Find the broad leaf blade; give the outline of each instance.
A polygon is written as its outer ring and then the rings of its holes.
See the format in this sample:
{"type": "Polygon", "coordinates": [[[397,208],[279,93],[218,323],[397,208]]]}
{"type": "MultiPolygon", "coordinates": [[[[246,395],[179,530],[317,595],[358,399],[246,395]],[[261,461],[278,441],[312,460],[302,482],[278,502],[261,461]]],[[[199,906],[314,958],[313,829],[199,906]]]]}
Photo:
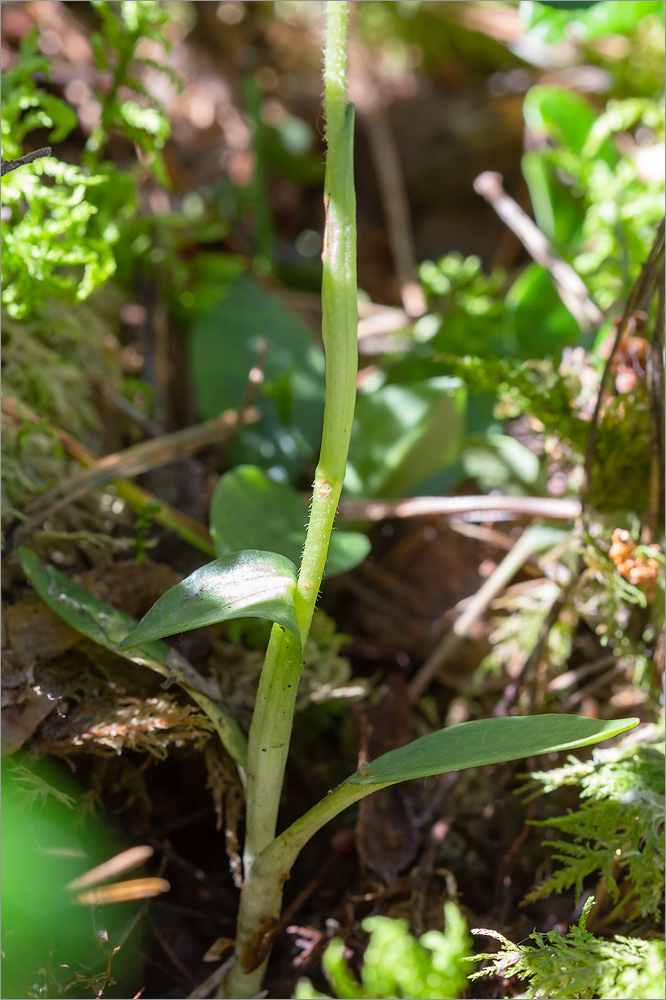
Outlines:
{"type": "Polygon", "coordinates": [[[196,571],[161,597],[132,632],[123,639],[118,648],[126,648],[168,635],[240,617],[260,617],[272,620],[301,637],[293,602],[296,579],[296,568],[289,559],[276,553],[252,550],[233,553],[212,562],[196,571]]]}
{"type": "Polygon", "coordinates": [[[369,394],[358,396],[344,488],[347,496],[380,497],[407,496],[422,482],[448,465],[458,456],[463,433],[467,391],[458,377],[440,376],[404,384],[389,383],[369,394]]]}
{"type": "MultiPolygon", "coordinates": [[[[251,549],[278,552],[298,565],[303,551],[308,513],[306,500],[289,484],[272,480],[262,468],[250,465],[240,465],[221,477],[211,503],[210,528],[218,558],[242,549],[251,549]]],[[[369,538],[359,532],[336,531],[332,534],[326,568],[327,577],[347,571],[362,562],[370,548],[369,538]]]]}
{"type": "Polygon", "coordinates": [[[324,393],[324,354],[300,321],[273,296],[247,274],[226,277],[218,299],[205,310],[192,327],[189,338],[190,365],[196,401],[201,417],[208,419],[239,405],[249,372],[265,353],[264,379],[254,403],[262,415],[257,423],[242,430],[228,446],[224,456],[232,463],[251,460],[256,465],[283,467],[292,479],[299,475],[304,461],[313,455],[320,439],[324,393]]]}
{"type": "Polygon", "coordinates": [[[136,619],[99,599],[51,566],[42,566],[36,554],[25,548],[19,548],[19,556],[24,572],[41,599],[58,615],[81,634],[126,660],[145,667],[165,677],[168,683],[179,683],[204,710],[215,726],[223,744],[241,769],[246,767],[247,749],[246,740],[238,724],[225,706],[221,703],[219,688],[214,679],[203,677],[183,656],[162,641],[150,641],[134,644],[131,648],[119,649],[119,643],[129,630],[137,630],[136,619]]]}
{"type": "Polygon", "coordinates": [[[492,718],[464,723],[444,729],[420,738],[405,746],[384,754],[347,779],[345,784],[375,785],[386,784],[547,753],[567,750],[608,739],[638,724],[639,719],[604,721],[571,715],[550,714],[541,716],[492,718]]]}

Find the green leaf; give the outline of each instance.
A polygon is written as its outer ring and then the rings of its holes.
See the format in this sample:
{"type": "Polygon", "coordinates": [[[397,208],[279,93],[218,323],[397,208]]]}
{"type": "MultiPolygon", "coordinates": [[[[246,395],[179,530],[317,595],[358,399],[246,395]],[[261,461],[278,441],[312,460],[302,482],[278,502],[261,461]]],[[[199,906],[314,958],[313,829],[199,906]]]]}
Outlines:
{"type": "Polygon", "coordinates": [[[303,461],[312,457],[321,435],[324,388],[324,353],[293,314],[249,276],[242,274],[227,281],[217,301],[198,318],[190,331],[189,348],[192,377],[198,409],[203,419],[208,419],[240,404],[250,370],[263,360],[264,380],[254,404],[262,412],[259,421],[241,432],[226,451],[231,464],[250,461],[262,467],[280,466],[293,475],[301,474],[303,461]]]}
{"type": "Polygon", "coordinates": [[[524,153],[521,162],[522,171],[529,190],[532,207],[537,225],[556,247],[566,252],[579,244],[585,216],[586,203],[572,191],[571,184],[564,181],[561,175],[549,160],[550,148],[529,150],[524,153]]]}
{"type": "MultiPolygon", "coordinates": [[[[90,969],[98,959],[99,947],[92,933],[89,907],[74,906],[65,886],[85,870],[116,854],[122,845],[111,820],[90,809],[68,770],[57,766],[53,758],[30,762],[19,771],[5,757],[2,768],[2,917],[6,928],[11,927],[11,947],[4,948],[2,994],[8,997],[28,996],[30,992],[42,992],[41,984],[33,991],[33,984],[44,982],[44,973],[37,971],[36,954],[65,954],[77,969],[90,969]],[[31,792],[38,785],[52,792],[37,804],[31,792]],[[74,803],[77,812],[72,813],[65,799],[74,803]],[[30,903],[39,898],[37,907],[30,903]]],[[[104,925],[117,941],[127,923],[127,909],[119,906],[105,908],[104,925]]],[[[120,975],[132,977],[131,963],[120,975]]],[[[45,989],[53,995],[61,990],[45,989]]]]}
{"type": "Polygon", "coordinates": [[[185,658],[165,643],[158,641],[136,643],[125,651],[118,648],[120,643],[130,630],[137,630],[136,619],[99,599],[51,566],[42,567],[36,554],[24,548],[19,548],[19,558],[24,572],[41,599],[57,614],[80,633],[124,659],[150,669],[166,678],[168,683],[179,683],[206,713],[215,726],[223,744],[241,769],[245,767],[247,753],[246,740],[236,721],[219,699],[219,689],[214,681],[199,674],[185,658]]]}
{"type": "MultiPolygon", "coordinates": [[[[573,91],[553,85],[538,85],[531,88],[526,94],[523,109],[524,118],[531,131],[541,138],[550,140],[557,146],[565,146],[580,156],[593,124],[599,116],[584,98],[573,91]]],[[[612,166],[618,162],[619,155],[613,144],[607,140],[598,151],[597,158],[605,160],[612,166]]]]}
{"type": "Polygon", "coordinates": [[[581,36],[588,41],[612,34],[631,35],[643,19],[652,15],[664,25],[664,5],[663,0],[607,0],[607,2],[596,3],[593,10],[581,17],[582,27],[581,36]]]}
{"type": "Polygon", "coordinates": [[[579,325],[561,301],[548,272],[533,262],[526,268],[509,289],[506,298],[507,318],[512,321],[522,356],[539,358],[559,352],[566,346],[576,343],[580,335],[579,325]]]}
{"type": "Polygon", "coordinates": [[[370,394],[360,396],[357,402],[345,487],[346,495],[370,497],[393,497],[409,495],[420,483],[452,462],[458,453],[463,432],[466,392],[461,380],[455,377],[440,376],[411,384],[387,384],[370,394]]]}
{"type": "MultiPolygon", "coordinates": [[[[25,548],[19,548],[19,556],[22,568],[36,592],[50,608],[77,631],[98,644],[114,652],[118,652],[118,643],[128,630],[136,628],[136,620],[131,616],[115,608],[91,594],[78,584],[51,566],[42,566],[36,554],[25,548]]],[[[143,653],[165,662],[171,650],[164,642],[142,645],[143,653]]]]}
{"type": "MultiPolygon", "coordinates": [[[[291,485],[273,480],[258,466],[242,465],[221,476],[212,501],[210,515],[210,528],[217,556],[221,557],[242,549],[253,549],[278,552],[298,565],[302,555],[307,517],[307,502],[291,485]]],[[[361,532],[335,531],[331,537],[325,575],[332,576],[346,571],[361,563],[370,550],[370,540],[361,532]]]]}
{"type": "Polygon", "coordinates": [[[391,783],[547,753],[567,750],[608,739],[637,725],[640,720],[636,719],[605,721],[590,719],[582,716],[552,714],[539,716],[494,718],[474,721],[446,728],[418,739],[408,745],[384,754],[347,779],[344,784],[370,785],[391,783]]]}
{"type": "Polygon", "coordinates": [[[300,638],[300,632],[294,607],[293,598],[296,582],[296,569],[292,562],[280,554],[262,551],[250,550],[231,554],[216,560],[197,570],[162,596],[144,617],[137,627],[119,643],[119,648],[125,649],[157,638],[219,622],[242,617],[257,617],[270,619],[288,629],[300,638]]]}
{"type": "Polygon", "coordinates": [[[540,472],[540,461],[531,451],[514,438],[489,431],[484,437],[480,436],[471,438],[471,444],[463,451],[462,464],[466,476],[477,481],[482,492],[487,493],[494,489],[498,489],[504,492],[515,492],[516,483],[520,486],[521,492],[536,490],[540,472]]]}
{"type": "Polygon", "coordinates": [[[521,17],[530,36],[548,44],[555,44],[575,38],[582,42],[589,42],[613,34],[632,36],[640,27],[642,19],[652,16],[663,24],[664,14],[663,0],[606,0],[541,0],[541,2],[522,3],[520,7],[521,17]]]}

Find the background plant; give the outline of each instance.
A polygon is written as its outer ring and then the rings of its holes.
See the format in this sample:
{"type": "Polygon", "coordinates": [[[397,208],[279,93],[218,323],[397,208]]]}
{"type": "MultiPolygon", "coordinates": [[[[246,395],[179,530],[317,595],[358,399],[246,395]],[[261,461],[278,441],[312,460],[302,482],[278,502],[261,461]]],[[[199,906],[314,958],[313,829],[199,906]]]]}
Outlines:
{"type": "Polygon", "coordinates": [[[525,996],[570,1000],[583,1000],[603,995],[612,999],[627,996],[660,997],[664,965],[664,947],[661,941],[619,936],[605,940],[590,933],[586,928],[587,917],[595,899],[591,896],[586,903],[578,923],[564,935],[555,930],[544,935],[534,932],[531,936],[534,946],[515,944],[500,936],[501,952],[496,954],[476,955],[477,960],[488,959],[493,964],[472,976],[477,979],[490,974],[513,975],[529,984],[525,996]]]}
{"type": "MultiPolygon", "coordinates": [[[[363,929],[371,935],[364,955],[360,984],[351,974],[346,960],[344,941],[335,938],[328,945],[321,962],[331,986],[338,997],[373,998],[398,997],[423,998],[437,998],[446,994],[452,998],[459,997],[464,992],[467,981],[467,963],[471,946],[464,918],[454,903],[447,903],[445,907],[445,932],[433,930],[426,932],[418,941],[410,935],[407,921],[382,917],[370,917],[363,921],[363,929]]],[[[329,1000],[328,995],[316,992],[308,980],[301,980],[293,996],[298,1000],[329,1000]]]]}
{"type": "Polygon", "coordinates": [[[663,785],[662,746],[658,741],[604,751],[594,751],[591,762],[572,762],[548,772],[534,772],[532,779],[541,786],[540,793],[570,786],[579,788],[582,802],[578,809],[565,815],[541,821],[540,825],[557,831],[559,839],[546,841],[560,865],[556,872],[537,886],[527,899],[532,900],[574,888],[577,901],[582,897],[585,880],[596,872],[603,877],[605,889],[626,920],[651,915],[658,918],[662,912],[664,887],[663,814],[664,789],[663,785]],[[566,834],[572,839],[562,840],[558,834],[566,834]]]}
{"type": "MultiPolygon", "coordinates": [[[[92,4],[102,19],[104,33],[93,33],[91,40],[99,69],[111,73],[110,87],[99,99],[99,122],[89,137],[83,168],[49,159],[36,164],[30,172],[15,172],[2,183],[3,202],[10,210],[2,228],[4,266],[2,303],[11,315],[24,317],[45,304],[49,297],[85,300],[114,274],[117,265],[113,247],[118,243],[121,227],[136,215],[135,186],[131,176],[120,174],[101,158],[113,130],[119,130],[138,147],[160,181],[167,183],[160,152],[169,134],[169,121],[159,106],[144,107],[135,99],[120,101],[118,94],[130,87],[139,97],[150,97],[137,73],[150,66],[169,74],[169,68],[136,54],[138,41],[147,38],[164,45],[163,27],[167,14],[157,5],[144,2],[112,4],[103,0],[92,4]]],[[[46,128],[51,144],[62,143],[77,125],[77,118],[67,103],[37,85],[37,75],[49,76],[49,61],[36,53],[38,33],[36,29],[24,39],[21,60],[2,79],[2,137],[5,159],[16,158],[24,137],[36,128],[46,128]]]]}
{"type": "MultiPolygon", "coordinates": [[[[318,257],[297,253],[285,204],[299,204],[300,226],[319,227],[308,204],[321,201],[317,114],[307,114],[307,87],[300,102],[270,90],[270,76],[252,67],[275,58],[281,31],[296,41],[317,5],[221,5],[219,14],[245,9],[245,20],[236,28],[223,22],[226,42],[214,52],[235,81],[233,51],[248,52],[261,37],[258,63],[252,65],[242,101],[232,84],[232,117],[185,135],[193,81],[183,60],[182,31],[204,19],[188,4],[171,5],[164,26],[145,24],[150,50],[140,40],[130,57],[142,4],[107,4],[108,26],[89,5],[72,5],[86,24],[86,39],[92,26],[102,76],[94,77],[94,99],[108,104],[104,134],[97,150],[88,149],[81,175],[106,171],[110,160],[120,183],[135,155],[120,109],[127,100],[148,113],[164,96],[175,139],[163,146],[166,133],[149,114],[141,163],[132,170],[131,213],[106,217],[119,225],[113,255],[117,261],[113,288],[109,282],[74,314],[68,305],[73,289],[53,288],[29,318],[30,327],[9,319],[3,324],[5,390],[41,415],[40,424],[10,425],[20,453],[4,463],[5,488],[11,481],[14,512],[19,514],[40,489],[61,478],[66,459],[51,422],[81,438],[100,455],[137,439],[137,426],[100,416],[87,372],[101,370],[109,385],[144,413],[175,427],[244,404],[248,371],[255,365],[265,372],[252,400],[261,415],[222,454],[208,455],[203,466],[214,476],[221,472],[210,519],[217,557],[230,556],[236,531],[245,548],[270,549],[297,563],[303,538],[306,501],[302,498],[311,481],[323,397],[323,353],[292,309],[302,290],[318,285],[318,257]],[[164,337],[164,311],[168,312],[167,339],[177,359],[178,386],[152,385],[149,365],[121,378],[118,353],[105,353],[114,337],[134,357],[149,345],[154,319],[164,337]],[[237,106],[257,130],[244,150],[258,158],[250,187],[231,179],[228,138],[237,106]],[[180,69],[185,66],[185,100],[174,98],[167,75],[148,64],[152,57],[161,68],[166,49],[159,40],[174,39],[180,69]],[[175,189],[159,192],[150,171],[162,155],[175,189]],[[296,203],[280,187],[290,177],[300,195],[296,203]],[[195,392],[188,398],[183,375],[189,364],[195,392]],[[146,314],[142,322],[118,323],[118,315],[146,314]],[[101,307],[111,322],[98,327],[91,318],[101,307]],[[272,332],[268,351],[261,347],[267,329],[272,332]],[[276,96],[285,113],[281,119],[272,103],[276,96]],[[266,267],[272,268],[273,281],[266,285],[266,267]]],[[[550,278],[523,257],[494,268],[462,234],[460,253],[436,250],[422,272],[429,310],[376,355],[365,357],[347,490],[360,500],[372,496],[397,497],[459,486],[541,497],[556,479],[575,497],[581,481],[590,410],[603,361],[582,348],[591,341],[557,300],[550,278]]],[[[561,18],[562,11],[545,5],[522,5],[527,35],[556,42],[572,38],[580,60],[608,73],[601,91],[573,93],[565,74],[543,74],[484,32],[454,20],[460,5],[391,3],[358,4],[358,39],[375,50],[378,64],[387,50],[402,86],[409,82],[416,48],[424,54],[415,76],[458,93],[454,74],[468,71],[484,93],[491,73],[507,80],[517,66],[526,89],[532,144],[524,160],[534,209],[544,230],[554,222],[553,242],[582,271],[596,295],[607,290],[608,328],[619,311],[651,240],[660,182],[645,172],[642,153],[650,154],[661,138],[660,65],[663,11],[655,6],[605,3],[561,18]],[[584,163],[587,121],[605,118],[591,163],[584,163]],[[613,188],[612,170],[592,170],[594,160],[614,165],[631,194],[613,188]]],[[[538,561],[547,582],[534,592],[510,588],[493,609],[495,671],[478,680],[474,695],[463,692],[450,709],[462,707],[474,717],[492,714],[501,687],[527,661],[563,594],[560,588],[567,572],[575,574],[577,550],[585,567],[545,645],[538,672],[517,689],[517,705],[526,713],[546,707],[593,714],[651,714],[654,651],[660,621],[653,589],[660,586],[660,554],[654,544],[639,545],[647,487],[649,422],[640,374],[630,394],[614,390],[602,413],[589,531],[538,561]],[[613,655],[613,676],[599,697],[578,674],[602,649],[613,655]],[[628,559],[618,555],[615,531],[629,531],[628,559]]],[[[69,574],[133,551],[131,515],[119,513],[113,486],[59,512],[29,546],[69,574]]],[[[314,758],[322,741],[327,753],[309,776],[316,788],[306,806],[356,766],[351,723],[338,707],[307,703],[313,690],[327,691],[326,642],[309,643],[313,679],[298,694],[305,712],[296,728],[295,765],[314,758]]],[[[215,655],[206,655],[193,691],[203,678],[218,679],[220,649],[231,658],[217,688],[208,687],[242,729],[247,724],[257,672],[267,637],[267,623],[246,618],[213,627],[215,655]]],[[[145,689],[135,661],[131,697],[140,697],[136,722],[166,726],[163,737],[144,729],[149,754],[169,746],[168,767],[177,768],[185,749],[174,720],[192,712],[192,726],[205,742],[217,810],[232,806],[239,783],[220,775],[231,770],[204,719],[179,692],[160,697],[160,712],[150,711],[155,692],[145,689]]],[[[377,671],[378,660],[366,661],[356,622],[340,612],[354,606],[372,578],[374,560],[393,545],[377,532],[373,560],[351,577],[331,581],[335,570],[352,568],[369,548],[360,532],[335,532],[323,602],[348,635],[351,673],[377,671]]],[[[81,652],[98,668],[110,661],[115,684],[120,674],[128,682],[110,648],[123,636],[110,605],[93,603],[63,572],[45,582],[72,599],[55,606],[91,639],[69,654],[88,698],[100,688],[80,662],[81,652]],[[96,627],[100,620],[115,642],[96,627]]],[[[450,694],[436,686],[415,719],[417,731],[439,727],[449,712],[450,694]]],[[[449,840],[467,827],[472,806],[463,788],[478,793],[488,784],[482,774],[461,780],[461,795],[451,800],[460,819],[449,840]]],[[[359,149],[361,224],[381,229],[366,182],[368,157],[359,149]]],[[[92,730],[107,734],[126,697],[99,700],[92,730]]],[[[165,560],[162,531],[153,519],[141,543],[143,553],[165,560]]],[[[108,211],[102,205],[103,185],[88,187],[81,197],[94,211],[83,235],[108,211]]],[[[67,752],[72,732],[55,734],[56,724],[31,739],[33,747],[57,746],[67,752]]],[[[88,133],[72,131],[57,154],[77,163],[88,133]]],[[[480,913],[487,908],[464,875],[473,863],[454,863],[463,880],[463,899],[480,913]]],[[[112,745],[126,751],[115,763],[128,776],[134,763],[131,739],[119,733],[112,745]]],[[[363,256],[362,283],[382,303],[388,286],[370,281],[372,253],[363,256]]],[[[57,65],[48,84],[35,73],[45,94],[69,97],[57,65]]],[[[288,782],[285,814],[302,812],[301,782],[288,782]]],[[[538,861],[537,837],[515,862],[529,878],[529,865],[538,861]]],[[[408,177],[415,223],[427,213],[408,177]]],[[[203,108],[218,84],[209,76],[195,104],[203,108]]],[[[306,76],[307,44],[288,53],[306,76]]],[[[76,272],[57,267],[51,274],[58,280],[83,274],[84,262],[76,272]]],[[[69,727],[78,733],[86,708],[71,713],[69,727]]],[[[567,897],[554,897],[550,904],[567,919],[567,897]]],[[[499,101],[523,105],[523,96],[506,90],[499,101]]],[[[138,596],[141,578],[131,566],[125,572],[138,596]]],[[[367,677],[342,685],[358,691],[368,690],[367,677]]],[[[470,154],[462,139],[456,145],[456,164],[470,154]]],[[[499,803],[522,826],[520,807],[499,803]]],[[[7,563],[9,577],[19,579],[14,557],[7,563]]],[[[28,134],[27,143],[47,141],[47,134],[28,134]]],[[[167,650],[152,658],[168,670],[167,650]]],[[[551,810],[550,796],[536,814],[547,817],[551,810]]],[[[659,302],[647,310],[650,333],[659,302]]],[[[287,77],[278,59],[274,62],[281,85],[287,77]]],[[[144,579],[152,573],[151,558],[143,559],[144,579]]],[[[457,165],[443,172],[454,186],[457,165]]],[[[606,847],[613,842],[609,808],[606,847]]],[[[421,156],[426,164],[442,139],[421,156]]],[[[196,783],[191,771],[181,796],[196,783]]],[[[26,562],[39,590],[39,573],[26,562]]],[[[185,573],[193,567],[192,556],[184,558],[185,573]]],[[[207,480],[206,497],[213,494],[214,480],[207,480]]],[[[86,735],[89,748],[104,745],[86,735]]]]}

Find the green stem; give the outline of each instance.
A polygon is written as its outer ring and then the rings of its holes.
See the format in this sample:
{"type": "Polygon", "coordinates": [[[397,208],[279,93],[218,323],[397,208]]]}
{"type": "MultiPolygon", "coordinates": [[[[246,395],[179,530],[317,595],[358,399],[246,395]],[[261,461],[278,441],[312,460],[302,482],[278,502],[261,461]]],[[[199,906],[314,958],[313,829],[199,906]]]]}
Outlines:
{"type": "MultiPolygon", "coordinates": [[[[268,949],[280,915],[284,885],[289,878],[291,869],[303,846],[327,823],[344,810],[367,795],[387,786],[392,782],[369,785],[349,784],[344,782],[325,797],[268,845],[255,860],[250,877],[259,891],[246,891],[247,882],[241,895],[236,953],[241,962],[243,956],[250,959],[256,954],[261,955],[263,947],[268,949]]],[[[238,961],[231,971],[224,996],[238,998],[254,997],[261,988],[266,958],[256,968],[244,973],[238,961]]]]}
{"type": "Polygon", "coordinates": [[[273,626],[260,681],[248,742],[246,838],[244,857],[244,878],[236,941],[236,961],[221,996],[252,997],[259,990],[270,947],[270,931],[279,915],[283,886],[270,863],[255,871],[255,859],[273,843],[305,645],[325,567],[331,533],[344,478],[355,404],[358,355],[357,338],[356,241],[355,202],[353,175],[353,110],[346,107],[346,49],[348,0],[330,0],[326,5],[326,42],[324,67],[327,150],[324,197],[326,212],[322,288],[322,330],[326,361],[326,385],[322,445],[315,478],[310,518],[295,598],[301,640],[277,624],[273,626]]]}

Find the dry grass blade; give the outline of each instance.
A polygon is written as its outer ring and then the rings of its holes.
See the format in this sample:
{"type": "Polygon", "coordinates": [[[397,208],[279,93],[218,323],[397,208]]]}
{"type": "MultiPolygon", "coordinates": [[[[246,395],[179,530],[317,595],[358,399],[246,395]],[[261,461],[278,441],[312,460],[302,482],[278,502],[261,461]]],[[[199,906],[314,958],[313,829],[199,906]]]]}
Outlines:
{"type": "Polygon", "coordinates": [[[147,877],[106,886],[102,886],[85,891],[77,895],[75,902],[80,905],[103,905],[152,898],[170,890],[170,884],[166,879],[155,877],[147,877]]]}
{"type": "Polygon", "coordinates": [[[18,530],[17,534],[24,535],[32,531],[47,517],[51,516],[64,506],[90,490],[101,487],[119,478],[130,478],[182,459],[211,444],[225,444],[239,429],[258,420],[258,411],[252,408],[241,414],[234,410],[228,410],[220,416],[204,423],[135,445],[122,452],[112,454],[96,461],[95,465],[64,480],[42,495],[26,509],[26,513],[38,512],[18,530]]]}
{"type": "Polygon", "coordinates": [[[81,876],[68,883],[66,889],[73,890],[86,888],[107,880],[139,866],[154,854],[154,849],[148,845],[141,845],[130,848],[86,872],[81,876]]]}
{"type": "Polygon", "coordinates": [[[148,845],[138,845],[120,853],[112,858],[89,870],[69,883],[65,888],[71,891],[83,889],[74,896],[73,902],[79,905],[103,905],[151,898],[170,890],[169,881],[159,877],[145,877],[105,886],[96,884],[138,867],[154,854],[153,848],[148,845]]]}
{"type": "Polygon", "coordinates": [[[497,514],[505,512],[520,516],[539,517],[561,520],[575,519],[581,512],[580,502],[572,499],[486,495],[474,496],[440,497],[415,497],[397,501],[383,500],[342,500],[339,511],[341,518],[350,520],[361,519],[381,520],[388,518],[402,518],[437,515],[446,516],[472,515],[471,520],[498,520],[497,514]]]}

